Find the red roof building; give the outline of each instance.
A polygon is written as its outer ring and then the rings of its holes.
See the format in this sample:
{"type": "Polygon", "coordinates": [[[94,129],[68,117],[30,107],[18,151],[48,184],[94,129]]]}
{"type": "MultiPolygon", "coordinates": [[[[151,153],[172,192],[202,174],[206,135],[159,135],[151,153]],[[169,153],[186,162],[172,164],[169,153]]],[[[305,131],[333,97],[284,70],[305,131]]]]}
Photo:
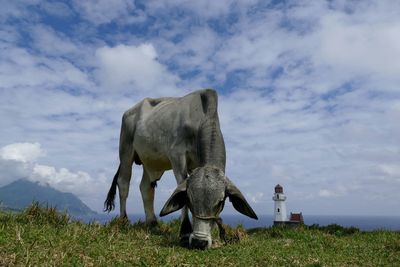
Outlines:
{"type": "Polygon", "coordinates": [[[290,221],[292,222],[296,222],[303,223],[304,221],[303,216],[301,212],[299,213],[292,213],[291,211],[290,216],[290,221]]]}

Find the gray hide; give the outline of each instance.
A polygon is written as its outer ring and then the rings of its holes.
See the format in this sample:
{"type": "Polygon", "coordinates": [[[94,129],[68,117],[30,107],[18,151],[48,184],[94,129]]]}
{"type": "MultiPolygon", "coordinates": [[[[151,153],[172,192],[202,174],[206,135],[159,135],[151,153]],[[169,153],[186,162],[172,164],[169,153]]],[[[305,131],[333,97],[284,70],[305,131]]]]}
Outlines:
{"type": "Polygon", "coordinates": [[[257,217],[238,189],[224,176],[226,158],[224,141],[220,129],[217,108],[217,94],[213,89],[198,90],[181,98],[171,98],[145,99],[124,113],[122,121],[120,140],[120,164],[105,202],[105,211],[111,211],[114,207],[114,197],[118,186],[120,201],[120,217],[126,216],[126,204],[131,176],[133,161],[137,164],[143,164],[143,175],[140,186],[147,223],[152,224],[157,222],[154,212],[154,190],[156,181],[160,179],[164,171],[172,169],[176,178],[178,187],[165,205],[160,214],[162,216],[182,208],[181,225],[180,235],[183,242],[188,242],[190,237],[194,247],[204,248],[211,246],[211,228],[213,220],[209,219],[198,219],[203,216],[218,216],[223,207],[222,201],[228,196],[238,211],[253,218],[257,217]],[[193,214],[193,224],[195,236],[190,235],[193,231],[191,224],[188,217],[187,204],[193,214]],[[216,201],[218,205],[222,205],[221,209],[215,207],[216,201]],[[229,193],[232,188],[231,198],[229,193]]]}

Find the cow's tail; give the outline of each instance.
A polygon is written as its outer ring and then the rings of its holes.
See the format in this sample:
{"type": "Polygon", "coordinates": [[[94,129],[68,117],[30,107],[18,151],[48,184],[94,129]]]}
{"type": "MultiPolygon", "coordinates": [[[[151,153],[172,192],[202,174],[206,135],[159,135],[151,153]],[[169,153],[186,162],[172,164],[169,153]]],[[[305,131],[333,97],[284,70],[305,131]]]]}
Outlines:
{"type": "Polygon", "coordinates": [[[104,203],[104,212],[108,212],[112,211],[115,207],[115,203],[114,203],[116,192],[117,185],[117,181],[119,176],[120,169],[120,165],[114,177],[106,199],[104,203]]]}

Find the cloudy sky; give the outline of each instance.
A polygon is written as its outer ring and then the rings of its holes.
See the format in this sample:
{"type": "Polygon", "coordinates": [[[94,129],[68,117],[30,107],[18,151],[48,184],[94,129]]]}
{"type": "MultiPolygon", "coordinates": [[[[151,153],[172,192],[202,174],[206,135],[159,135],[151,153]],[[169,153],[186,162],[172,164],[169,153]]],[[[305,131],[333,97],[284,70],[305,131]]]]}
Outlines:
{"type": "MultiPolygon", "coordinates": [[[[272,193],[277,182],[284,186],[289,211],[301,211],[305,214],[339,214],[400,215],[400,2],[391,0],[361,1],[334,0],[328,1],[242,1],[220,0],[187,1],[181,0],[159,1],[106,0],[80,1],[0,0],[0,187],[21,178],[37,181],[77,195],[94,210],[101,211],[104,199],[118,165],[118,142],[122,113],[144,97],[179,96],[200,88],[215,88],[219,94],[219,113],[227,150],[227,174],[242,191],[258,214],[273,214],[272,193]]],[[[138,187],[142,173],[141,166],[134,166],[127,212],[143,213],[142,203],[138,187]]],[[[157,214],[176,184],[172,172],[167,172],[159,183],[156,194],[156,210],[157,214]]],[[[229,203],[224,213],[235,213],[229,203]]]]}

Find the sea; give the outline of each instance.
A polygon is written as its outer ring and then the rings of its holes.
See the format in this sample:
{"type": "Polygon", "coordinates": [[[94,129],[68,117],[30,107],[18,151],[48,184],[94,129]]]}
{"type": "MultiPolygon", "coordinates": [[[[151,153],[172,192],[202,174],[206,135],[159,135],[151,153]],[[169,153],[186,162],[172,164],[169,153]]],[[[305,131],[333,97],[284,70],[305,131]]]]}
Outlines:
{"type": "MultiPolygon", "coordinates": [[[[366,216],[328,215],[309,215],[303,214],[304,222],[307,225],[317,224],[321,226],[325,226],[331,224],[337,224],[346,227],[356,227],[363,231],[383,230],[400,231],[400,216],[366,216]]],[[[269,227],[273,225],[273,215],[260,215],[257,221],[242,215],[226,215],[222,214],[221,217],[224,223],[233,227],[240,225],[247,229],[262,227],[269,227]]],[[[98,215],[76,218],[85,223],[94,222],[104,224],[117,216],[116,214],[98,214],[98,215]]],[[[145,218],[143,214],[129,214],[129,218],[131,222],[145,221],[145,218]]],[[[177,215],[168,215],[162,218],[163,221],[168,221],[179,218],[177,215]]]]}

